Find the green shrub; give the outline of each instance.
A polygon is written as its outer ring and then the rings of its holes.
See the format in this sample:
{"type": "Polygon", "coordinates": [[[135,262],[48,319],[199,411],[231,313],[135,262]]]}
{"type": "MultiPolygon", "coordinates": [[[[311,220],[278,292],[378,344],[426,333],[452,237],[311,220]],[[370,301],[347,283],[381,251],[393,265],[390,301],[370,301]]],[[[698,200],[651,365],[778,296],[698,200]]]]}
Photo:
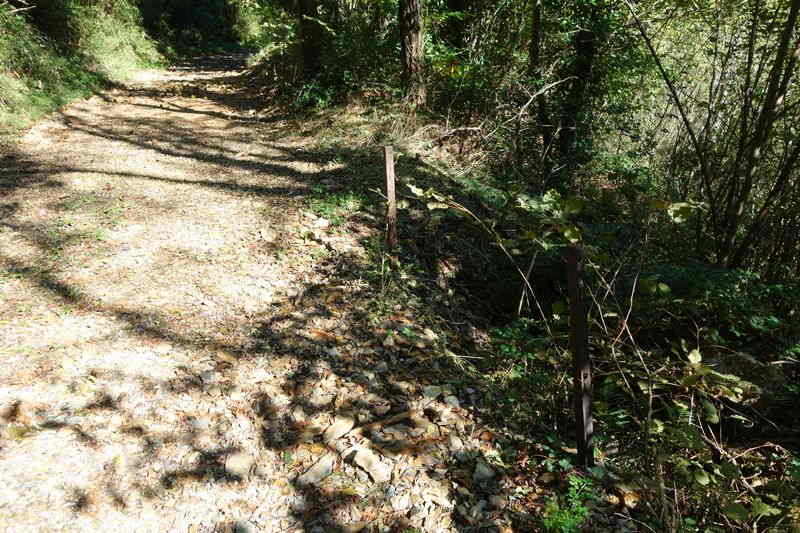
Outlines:
{"type": "Polygon", "coordinates": [[[590,479],[574,475],[568,475],[569,488],[566,495],[549,497],[545,504],[543,524],[547,532],[570,533],[580,531],[581,526],[589,515],[591,504],[599,498],[595,487],[590,479]]]}

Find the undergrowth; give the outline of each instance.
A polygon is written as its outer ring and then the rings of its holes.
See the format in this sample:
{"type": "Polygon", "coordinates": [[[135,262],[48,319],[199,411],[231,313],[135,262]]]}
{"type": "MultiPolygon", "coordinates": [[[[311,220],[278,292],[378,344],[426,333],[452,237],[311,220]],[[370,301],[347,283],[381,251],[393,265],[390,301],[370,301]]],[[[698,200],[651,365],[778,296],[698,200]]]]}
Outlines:
{"type": "Polygon", "coordinates": [[[504,187],[482,170],[459,173],[453,158],[434,149],[418,131],[426,128],[430,139],[437,127],[420,121],[405,130],[399,118],[373,117],[353,106],[321,112],[313,119],[323,123],[314,152],[328,164],[309,206],[336,226],[366,208],[379,225],[383,216],[381,143],[397,146],[400,246],[393,269],[379,236],[370,242],[373,283],[380,284],[385,313],[403,301],[425,309],[425,321],[441,328],[457,365],[487,392],[494,419],[514,437],[503,460],[527,470],[530,481],[518,486],[521,502],[530,493],[544,496],[528,505],[537,510],[542,531],[581,531],[600,516],[617,514],[649,531],[793,530],[799,515],[797,418],[791,406],[798,403],[798,285],[767,280],[745,270],[722,269],[675,252],[673,242],[690,229],[694,206],[587,190],[580,196],[563,196],[553,191],[537,196],[504,187]],[[576,474],[568,303],[563,255],[565,246],[583,241],[587,256],[585,279],[590,322],[590,347],[595,367],[595,452],[600,468],[576,474]],[[533,291],[525,289],[519,272],[527,273],[533,291]],[[466,340],[461,325],[472,324],[466,340]]]}

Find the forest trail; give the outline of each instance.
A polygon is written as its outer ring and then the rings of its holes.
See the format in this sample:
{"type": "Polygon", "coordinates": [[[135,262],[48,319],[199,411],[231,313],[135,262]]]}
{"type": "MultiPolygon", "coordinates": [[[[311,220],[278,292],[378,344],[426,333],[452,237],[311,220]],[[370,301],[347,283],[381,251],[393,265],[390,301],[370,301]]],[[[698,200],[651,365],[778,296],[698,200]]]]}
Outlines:
{"type": "MultiPolygon", "coordinates": [[[[483,459],[492,445],[460,403],[475,390],[457,390],[444,383],[444,371],[414,350],[384,342],[388,330],[416,328],[412,309],[395,311],[390,323],[373,324],[365,310],[375,295],[363,277],[364,246],[381,225],[368,219],[338,232],[306,208],[308,188],[325,180],[327,164],[306,153],[295,125],[280,115],[262,113],[258,102],[235,91],[242,65],[237,57],[209,59],[142,76],[133,83],[74,104],[30,130],[0,168],[0,483],[0,529],[10,531],[400,531],[473,531],[482,526],[508,532],[501,475],[483,459]]],[[[436,344],[435,333],[420,329],[415,344],[420,350],[436,344]]]]}

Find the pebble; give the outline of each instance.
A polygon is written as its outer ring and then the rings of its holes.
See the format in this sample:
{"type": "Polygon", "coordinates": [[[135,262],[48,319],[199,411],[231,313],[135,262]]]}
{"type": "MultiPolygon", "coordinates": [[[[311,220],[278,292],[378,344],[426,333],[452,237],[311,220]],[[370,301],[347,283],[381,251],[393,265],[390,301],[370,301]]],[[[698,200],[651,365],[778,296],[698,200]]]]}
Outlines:
{"type": "Polygon", "coordinates": [[[449,395],[451,396],[446,396],[444,399],[444,403],[451,407],[456,409],[460,408],[460,404],[459,399],[455,396],[453,395],[449,395]]]}
{"type": "Polygon", "coordinates": [[[248,478],[251,469],[255,462],[253,458],[248,453],[242,452],[229,455],[225,463],[225,468],[228,473],[233,476],[242,479],[248,478]]]}
{"type": "Polygon", "coordinates": [[[385,482],[389,480],[391,476],[391,468],[381,462],[379,458],[372,452],[364,448],[359,448],[352,459],[359,467],[368,472],[374,481],[378,483],[385,482]]]}
{"type": "Polygon", "coordinates": [[[382,416],[389,412],[391,409],[391,405],[389,404],[382,404],[382,405],[375,406],[374,411],[377,416],[382,416]]]}
{"type": "Polygon", "coordinates": [[[278,236],[277,232],[268,228],[264,228],[258,231],[258,237],[267,242],[273,242],[277,240],[278,236]]]}
{"type": "Polygon", "coordinates": [[[388,372],[389,368],[388,363],[384,362],[386,361],[381,361],[375,366],[374,371],[377,373],[383,373],[388,372]]]}
{"type": "Polygon", "coordinates": [[[234,524],[233,533],[256,533],[258,530],[256,526],[252,522],[246,521],[238,521],[234,524]]]}
{"type": "Polygon", "coordinates": [[[491,479],[495,476],[495,472],[484,462],[479,460],[476,463],[475,469],[473,475],[473,480],[480,483],[491,479]]]}
{"type": "Polygon", "coordinates": [[[410,507],[410,498],[408,494],[404,493],[391,498],[390,502],[394,510],[399,512],[405,510],[410,507]]]}
{"type": "Polygon", "coordinates": [[[351,431],[355,424],[354,420],[349,417],[336,417],[334,423],[326,429],[323,435],[323,440],[326,444],[330,444],[342,437],[351,431]]]}
{"type": "Polygon", "coordinates": [[[334,456],[332,454],[328,454],[317,462],[297,479],[297,484],[300,486],[307,486],[317,484],[332,474],[335,460],[334,456]]]}

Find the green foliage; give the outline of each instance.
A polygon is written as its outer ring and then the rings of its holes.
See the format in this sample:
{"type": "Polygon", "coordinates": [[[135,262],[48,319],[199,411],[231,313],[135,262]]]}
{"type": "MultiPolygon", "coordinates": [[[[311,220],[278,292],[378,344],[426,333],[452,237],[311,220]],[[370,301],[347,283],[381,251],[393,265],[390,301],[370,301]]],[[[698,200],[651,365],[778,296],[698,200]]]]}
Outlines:
{"type": "Polygon", "coordinates": [[[358,194],[353,192],[337,193],[327,193],[322,187],[318,187],[313,190],[314,195],[310,201],[310,206],[313,212],[329,221],[333,227],[339,226],[345,222],[347,218],[358,212],[368,203],[368,199],[362,194],[358,194]]]}
{"type": "Polygon", "coordinates": [[[171,57],[189,56],[237,49],[237,36],[242,41],[257,23],[252,20],[251,11],[246,9],[247,3],[228,0],[203,0],[199,1],[185,0],[140,0],[139,8],[142,14],[143,22],[148,31],[157,41],[162,52],[171,57]]]}
{"type": "Polygon", "coordinates": [[[567,477],[569,485],[567,493],[562,496],[554,496],[547,499],[545,504],[543,524],[547,532],[572,533],[580,531],[582,525],[588,517],[592,503],[598,499],[596,488],[590,479],[572,474],[567,477]]]}
{"type": "Polygon", "coordinates": [[[125,1],[112,2],[107,7],[70,0],[55,0],[37,4],[36,9],[14,14],[8,4],[0,3],[0,136],[12,134],[46,113],[99,88],[105,80],[125,79],[135,71],[158,63],[160,59],[153,43],[145,35],[140,25],[136,7],[125,1]]]}

